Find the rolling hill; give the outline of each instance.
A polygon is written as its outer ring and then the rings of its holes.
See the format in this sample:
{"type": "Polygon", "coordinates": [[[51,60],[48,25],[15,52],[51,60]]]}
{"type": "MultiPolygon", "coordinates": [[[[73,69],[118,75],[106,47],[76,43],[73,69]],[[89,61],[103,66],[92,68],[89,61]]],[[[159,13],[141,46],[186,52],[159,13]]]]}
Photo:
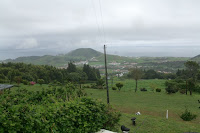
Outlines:
{"type": "Polygon", "coordinates": [[[92,58],[92,57],[96,57],[104,55],[102,53],[97,51],[90,48],[81,48],[72,51],[66,54],[54,56],[50,55],[39,56],[35,56],[19,57],[15,59],[9,59],[2,61],[5,62],[17,62],[30,63],[38,65],[52,65],[57,67],[62,66],[66,64],[70,61],[79,61],[88,60],[92,58]]]}
{"type": "Polygon", "coordinates": [[[193,61],[200,62],[200,55],[198,55],[190,59],[191,60],[193,61]]]}
{"type": "Polygon", "coordinates": [[[74,57],[83,57],[88,60],[89,59],[94,58],[92,57],[97,57],[103,55],[103,53],[102,53],[90,48],[80,48],[75,50],[74,50],[65,55],[65,56],[74,57]]]}
{"type": "MultiPolygon", "coordinates": [[[[99,65],[103,65],[104,63],[104,54],[100,52],[90,48],[81,48],[74,50],[66,54],[65,54],[54,56],[51,55],[37,56],[19,57],[15,59],[9,59],[2,61],[5,62],[18,62],[29,63],[39,65],[51,65],[57,67],[65,67],[68,62],[71,61],[77,62],[84,61],[88,60],[90,65],[95,65],[93,66],[99,65]],[[90,60],[91,58],[95,60],[90,60]]],[[[180,69],[184,67],[184,62],[188,60],[199,60],[200,62],[200,55],[190,59],[189,57],[128,57],[116,55],[112,55],[108,54],[107,57],[107,61],[108,63],[115,62],[120,63],[123,65],[126,63],[135,63],[143,69],[151,69],[167,71],[175,72],[178,69],[180,69]]]]}

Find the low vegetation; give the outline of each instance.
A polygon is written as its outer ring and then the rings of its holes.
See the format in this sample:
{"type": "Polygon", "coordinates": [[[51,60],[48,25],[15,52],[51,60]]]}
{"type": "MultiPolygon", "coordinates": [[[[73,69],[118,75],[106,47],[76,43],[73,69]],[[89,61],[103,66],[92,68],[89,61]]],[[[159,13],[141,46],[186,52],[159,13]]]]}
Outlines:
{"type": "Polygon", "coordinates": [[[196,119],[197,115],[193,114],[189,111],[186,109],[184,113],[181,114],[180,118],[181,118],[185,121],[190,121],[194,119],[196,119]]]}
{"type": "Polygon", "coordinates": [[[99,101],[84,97],[85,93],[81,90],[76,88],[73,84],[67,84],[66,87],[62,87],[46,89],[43,88],[42,91],[29,91],[26,89],[18,88],[14,91],[6,90],[0,95],[0,132],[55,132],[78,132],[82,133],[89,132],[98,132],[101,128],[110,129],[115,129],[115,126],[119,123],[120,114],[105,104],[99,101]]]}

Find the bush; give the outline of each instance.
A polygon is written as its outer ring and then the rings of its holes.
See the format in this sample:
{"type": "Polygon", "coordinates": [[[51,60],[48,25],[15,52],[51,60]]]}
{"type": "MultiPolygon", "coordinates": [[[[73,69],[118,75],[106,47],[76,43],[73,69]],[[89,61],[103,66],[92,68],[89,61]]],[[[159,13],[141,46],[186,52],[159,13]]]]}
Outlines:
{"type": "Polygon", "coordinates": [[[20,87],[20,85],[16,85],[16,84],[12,87],[20,87]]]}
{"type": "Polygon", "coordinates": [[[91,86],[89,85],[84,85],[83,88],[91,88],[91,86]]]}
{"type": "Polygon", "coordinates": [[[116,83],[116,87],[118,88],[119,92],[123,86],[123,83],[116,83]]]}
{"type": "Polygon", "coordinates": [[[38,79],[37,82],[41,85],[45,83],[46,82],[42,79],[38,79]]]}
{"type": "Polygon", "coordinates": [[[191,112],[186,109],[184,113],[181,114],[180,118],[181,118],[185,121],[190,121],[196,118],[198,116],[196,115],[191,113],[191,112]]]}
{"type": "Polygon", "coordinates": [[[4,93],[5,97],[0,97],[0,101],[2,104],[0,107],[0,132],[60,132],[77,133],[98,132],[101,128],[108,129],[113,129],[117,126],[120,117],[120,113],[115,111],[109,106],[103,103],[93,99],[89,98],[77,98],[79,99],[69,101],[63,100],[59,97],[65,96],[65,93],[58,93],[63,91],[61,87],[59,90],[55,90],[51,89],[45,91],[31,92],[30,93],[26,90],[22,90],[15,92],[18,94],[9,94],[6,92],[4,93]],[[6,100],[5,99],[8,95],[10,98],[6,100]]]}
{"type": "Polygon", "coordinates": [[[161,92],[161,90],[162,89],[158,88],[157,87],[156,92],[161,92]]]}
{"type": "Polygon", "coordinates": [[[117,90],[117,87],[112,87],[112,90],[117,90]]]}
{"type": "Polygon", "coordinates": [[[181,89],[178,91],[182,94],[185,94],[186,92],[186,90],[185,89],[181,89]]]}
{"type": "Polygon", "coordinates": [[[178,91],[177,87],[177,83],[173,81],[167,81],[166,80],[165,85],[167,88],[165,88],[165,89],[168,94],[175,93],[178,91]]]}
{"type": "Polygon", "coordinates": [[[175,93],[179,90],[175,88],[165,88],[165,89],[168,94],[175,93]]]}
{"type": "Polygon", "coordinates": [[[22,82],[24,85],[28,85],[30,83],[26,80],[22,80],[22,82]]]}
{"type": "Polygon", "coordinates": [[[141,88],[140,91],[147,91],[147,89],[145,88],[141,88]]]}
{"type": "Polygon", "coordinates": [[[195,92],[200,93],[200,86],[198,85],[196,85],[194,89],[195,92]]]}

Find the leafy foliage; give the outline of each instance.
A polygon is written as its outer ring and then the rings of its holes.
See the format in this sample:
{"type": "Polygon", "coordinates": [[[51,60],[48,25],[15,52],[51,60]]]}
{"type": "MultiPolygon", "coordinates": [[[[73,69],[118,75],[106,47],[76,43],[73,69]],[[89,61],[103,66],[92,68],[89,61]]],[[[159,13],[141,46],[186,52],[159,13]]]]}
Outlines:
{"type": "Polygon", "coordinates": [[[103,79],[98,79],[96,82],[96,86],[93,87],[99,89],[104,89],[105,84],[105,80],[103,79]]]}
{"type": "Polygon", "coordinates": [[[113,90],[117,90],[117,87],[113,86],[112,89],[113,90]]]}
{"type": "Polygon", "coordinates": [[[157,87],[156,92],[161,92],[161,90],[162,89],[158,88],[157,87]]]}
{"type": "Polygon", "coordinates": [[[198,116],[194,114],[193,114],[189,111],[186,109],[184,113],[182,113],[180,117],[185,121],[190,121],[196,118],[198,116]]]}
{"type": "Polygon", "coordinates": [[[37,82],[41,85],[45,83],[46,82],[42,79],[38,79],[37,82]]]}
{"type": "Polygon", "coordinates": [[[29,92],[28,90],[19,88],[16,92],[12,92],[8,90],[4,90],[4,94],[1,94],[0,101],[0,132],[47,132],[78,132],[76,133],[94,132],[98,131],[101,128],[109,129],[114,127],[119,121],[120,114],[111,108],[101,102],[88,98],[83,97],[81,98],[77,98],[80,93],[73,84],[69,84],[64,88],[52,88],[40,91],[34,92],[29,92]]]}
{"type": "Polygon", "coordinates": [[[68,64],[67,71],[68,73],[75,72],[77,71],[75,63],[74,65],[73,62],[70,61],[68,64]]]}
{"type": "Polygon", "coordinates": [[[124,83],[119,83],[121,82],[117,83],[116,82],[116,87],[118,88],[119,92],[124,85],[122,84],[124,83]]]}
{"type": "Polygon", "coordinates": [[[137,82],[140,78],[141,80],[141,78],[143,74],[142,70],[141,70],[136,67],[137,68],[132,68],[130,71],[130,78],[132,78],[136,81],[136,85],[135,92],[137,91],[137,82]]]}
{"type": "Polygon", "coordinates": [[[176,85],[176,82],[172,81],[167,81],[165,82],[166,88],[165,89],[168,94],[175,93],[179,90],[178,89],[176,85]]]}
{"type": "Polygon", "coordinates": [[[140,91],[147,91],[147,89],[145,88],[141,88],[140,91]]]}
{"type": "Polygon", "coordinates": [[[99,70],[92,67],[88,65],[84,64],[83,68],[83,72],[85,72],[88,78],[88,80],[95,81],[96,81],[101,78],[99,70]]]}
{"type": "Polygon", "coordinates": [[[48,65],[42,66],[34,65],[30,64],[18,63],[12,63],[8,62],[10,63],[1,63],[0,66],[0,82],[3,83],[8,82],[12,83],[14,81],[19,84],[20,82],[25,81],[25,80],[30,82],[31,81],[41,81],[40,79],[44,80],[45,81],[41,84],[48,83],[50,83],[55,81],[55,80],[61,83],[64,83],[66,80],[74,82],[75,81],[80,84],[86,81],[87,79],[90,80],[96,81],[97,79],[101,78],[99,70],[91,67],[88,65],[89,68],[86,74],[82,69],[77,69],[75,65],[71,62],[69,63],[69,67],[66,69],[59,69],[52,66],[46,66],[48,65]]]}

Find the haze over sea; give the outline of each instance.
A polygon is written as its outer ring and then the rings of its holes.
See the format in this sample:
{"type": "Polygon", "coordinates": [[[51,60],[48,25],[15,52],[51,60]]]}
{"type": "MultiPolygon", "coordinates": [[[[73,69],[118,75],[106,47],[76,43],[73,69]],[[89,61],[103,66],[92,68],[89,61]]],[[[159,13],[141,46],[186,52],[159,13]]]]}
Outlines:
{"type": "MultiPolygon", "coordinates": [[[[164,56],[171,57],[193,57],[199,54],[200,54],[200,46],[109,46],[108,44],[107,48],[107,52],[110,54],[113,54],[123,56],[140,57],[140,56],[159,57],[166,57],[164,56]]],[[[33,56],[52,55],[65,54],[71,51],[71,50],[75,50],[72,48],[67,50],[63,50],[59,48],[57,48],[61,50],[53,49],[47,49],[49,50],[43,49],[21,49],[13,51],[11,50],[0,50],[0,60],[8,59],[9,58],[14,59],[18,57],[25,56],[33,56]]],[[[103,45],[102,47],[98,47],[94,48],[93,49],[103,52],[103,45]]]]}

